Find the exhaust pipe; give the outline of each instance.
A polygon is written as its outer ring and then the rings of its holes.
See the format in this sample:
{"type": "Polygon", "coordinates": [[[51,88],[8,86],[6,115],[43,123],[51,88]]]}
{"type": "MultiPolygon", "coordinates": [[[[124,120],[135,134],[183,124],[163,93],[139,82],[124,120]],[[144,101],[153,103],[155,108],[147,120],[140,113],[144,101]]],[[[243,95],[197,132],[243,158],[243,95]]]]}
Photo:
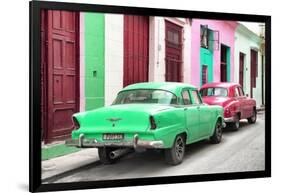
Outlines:
{"type": "Polygon", "coordinates": [[[112,151],[109,153],[109,157],[112,159],[115,159],[124,155],[130,152],[131,150],[132,152],[131,148],[126,148],[122,149],[119,149],[112,151]]]}

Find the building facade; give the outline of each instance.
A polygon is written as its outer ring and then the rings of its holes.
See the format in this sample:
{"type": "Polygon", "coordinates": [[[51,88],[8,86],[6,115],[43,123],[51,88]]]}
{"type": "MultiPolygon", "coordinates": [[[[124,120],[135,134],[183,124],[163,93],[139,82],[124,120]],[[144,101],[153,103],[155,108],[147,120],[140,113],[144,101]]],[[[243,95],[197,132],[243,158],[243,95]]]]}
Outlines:
{"type": "Polygon", "coordinates": [[[261,37],[251,31],[243,25],[239,24],[236,31],[235,36],[235,67],[234,71],[235,71],[234,81],[240,83],[244,90],[245,94],[255,99],[257,103],[257,108],[264,104],[262,100],[264,94],[263,87],[264,84],[262,84],[264,75],[262,67],[262,62],[263,62],[261,49],[260,49],[262,41],[261,37]]]}
{"type": "Polygon", "coordinates": [[[192,19],[191,38],[191,70],[192,74],[191,79],[191,84],[195,85],[199,87],[208,82],[229,82],[234,80],[234,45],[235,41],[234,36],[237,22],[231,21],[212,20],[198,19],[192,19]]]}
{"type": "Polygon", "coordinates": [[[42,10],[41,15],[41,86],[41,108],[42,114],[41,118],[42,140],[47,143],[64,139],[70,136],[73,126],[71,118],[73,113],[90,110],[111,104],[120,90],[127,85],[139,82],[154,82],[165,81],[189,83],[199,87],[208,82],[233,81],[241,83],[247,93],[257,99],[258,105],[262,102],[258,98],[261,94],[260,83],[262,75],[260,64],[259,37],[243,26],[233,21],[225,21],[198,19],[159,17],[113,14],[60,11],[52,10],[42,10]]]}
{"type": "Polygon", "coordinates": [[[139,82],[154,81],[165,81],[188,82],[191,80],[190,64],[191,34],[190,20],[181,18],[169,18],[114,14],[90,13],[49,10],[43,10],[41,14],[41,36],[42,44],[41,69],[42,77],[41,82],[42,88],[41,99],[42,103],[41,107],[42,111],[41,123],[42,127],[43,139],[46,143],[64,139],[69,137],[73,126],[71,118],[73,113],[78,112],[95,109],[106,105],[110,105],[119,91],[127,85],[139,82]]]}

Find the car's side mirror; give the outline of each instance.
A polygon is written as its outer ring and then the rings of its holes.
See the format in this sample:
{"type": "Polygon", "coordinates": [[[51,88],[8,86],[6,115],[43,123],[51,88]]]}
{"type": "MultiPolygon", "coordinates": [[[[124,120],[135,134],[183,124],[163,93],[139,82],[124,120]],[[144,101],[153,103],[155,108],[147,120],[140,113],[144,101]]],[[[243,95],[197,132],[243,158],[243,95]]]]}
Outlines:
{"type": "Polygon", "coordinates": [[[244,96],[249,97],[249,95],[247,94],[244,96]]]}

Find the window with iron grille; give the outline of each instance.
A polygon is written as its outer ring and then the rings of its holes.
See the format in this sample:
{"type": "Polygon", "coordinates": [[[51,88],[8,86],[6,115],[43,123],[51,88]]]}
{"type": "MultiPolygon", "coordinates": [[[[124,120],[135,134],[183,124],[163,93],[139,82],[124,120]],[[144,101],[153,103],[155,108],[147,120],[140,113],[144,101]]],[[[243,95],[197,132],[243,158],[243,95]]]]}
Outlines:
{"type": "Polygon", "coordinates": [[[212,30],[208,28],[208,25],[201,25],[200,32],[200,37],[201,47],[208,49],[212,51],[215,50],[219,50],[219,31],[215,30],[212,30]]]}
{"type": "Polygon", "coordinates": [[[200,37],[201,47],[206,48],[208,49],[209,47],[209,34],[208,25],[201,25],[200,33],[200,37]]]}

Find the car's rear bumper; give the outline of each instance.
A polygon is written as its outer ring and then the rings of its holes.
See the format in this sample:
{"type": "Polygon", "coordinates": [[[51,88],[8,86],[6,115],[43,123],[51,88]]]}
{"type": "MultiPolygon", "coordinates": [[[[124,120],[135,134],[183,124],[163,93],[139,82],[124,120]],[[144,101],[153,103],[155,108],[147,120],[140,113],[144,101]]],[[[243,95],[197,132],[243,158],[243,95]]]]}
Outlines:
{"type": "Polygon", "coordinates": [[[74,139],[76,140],[70,139],[66,140],[65,143],[68,146],[73,146],[83,148],[88,148],[97,147],[95,148],[102,147],[123,147],[140,148],[154,149],[157,148],[164,148],[164,144],[162,140],[152,141],[154,140],[140,140],[137,134],[134,137],[132,141],[113,141],[103,142],[99,142],[95,139],[85,139],[83,134],[80,134],[79,139],[74,139]]]}

